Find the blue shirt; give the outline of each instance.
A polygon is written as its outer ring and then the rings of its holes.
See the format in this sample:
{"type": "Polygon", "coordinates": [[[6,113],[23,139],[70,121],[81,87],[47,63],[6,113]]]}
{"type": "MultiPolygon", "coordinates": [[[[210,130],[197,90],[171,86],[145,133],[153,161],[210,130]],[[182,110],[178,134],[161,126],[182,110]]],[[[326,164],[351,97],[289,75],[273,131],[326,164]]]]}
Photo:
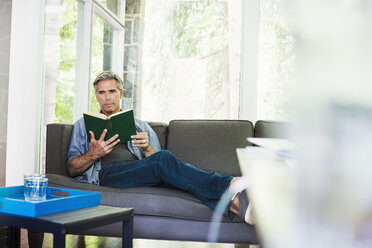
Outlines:
{"type": "MultiPolygon", "coordinates": [[[[74,125],[70,141],[68,152],[68,157],[67,166],[73,158],[84,155],[90,150],[91,146],[90,142],[88,140],[85,125],[83,118],[80,118],[74,125]]],[[[81,175],[74,178],[77,180],[97,185],[99,185],[99,178],[98,174],[101,168],[101,161],[102,160],[98,159],[81,175]]],[[[154,151],[157,152],[161,150],[160,144],[158,138],[156,134],[150,126],[145,122],[136,118],[135,119],[135,123],[137,132],[147,132],[149,137],[149,142],[154,151]]],[[[139,159],[144,158],[141,147],[133,147],[131,141],[128,141],[128,149],[139,159]]]]}

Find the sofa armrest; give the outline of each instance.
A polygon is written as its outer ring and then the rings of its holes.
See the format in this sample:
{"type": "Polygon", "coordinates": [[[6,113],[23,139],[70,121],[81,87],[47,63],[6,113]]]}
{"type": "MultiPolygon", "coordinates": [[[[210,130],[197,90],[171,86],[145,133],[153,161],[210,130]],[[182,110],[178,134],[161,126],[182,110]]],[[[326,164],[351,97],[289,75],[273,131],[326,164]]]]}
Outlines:
{"type": "Polygon", "coordinates": [[[69,124],[59,124],[53,123],[55,124],[48,124],[47,127],[46,150],[46,173],[51,174],[57,174],[65,176],[68,176],[67,167],[66,165],[67,161],[67,156],[68,148],[73,127],[73,125],[69,124]]]}

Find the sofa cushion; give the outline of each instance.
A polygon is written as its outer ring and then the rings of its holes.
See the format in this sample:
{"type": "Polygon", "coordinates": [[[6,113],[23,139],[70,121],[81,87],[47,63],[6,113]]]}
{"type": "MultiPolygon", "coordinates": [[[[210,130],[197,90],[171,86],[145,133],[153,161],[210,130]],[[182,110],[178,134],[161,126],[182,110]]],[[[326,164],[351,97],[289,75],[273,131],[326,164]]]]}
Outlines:
{"type": "Polygon", "coordinates": [[[168,126],[167,124],[160,122],[148,122],[149,126],[150,125],[157,135],[161,146],[161,149],[166,149],[167,145],[168,126]]]}
{"type": "Polygon", "coordinates": [[[260,120],[255,123],[254,134],[255,137],[266,138],[287,138],[289,134],[288,135],[290,125],[288,122],[274,121],[264,121],[260,120]]]}
{"type": "Polygon", "coordinates": [[[68,176],[67,167],[66,168],[68,148],[73,127],[73,125],[69,124],[48,124],[47,129],[46,152],[46,173],[50,173],[68,176]]]}
{"type": "Polygon", "coordinates": [[[206,171],[218,172],[224,175],[241,176],[236,152],[236,148],[242,148],[248,146],[247,137],[253,137],[253,125],[250,121],[242,120],[174,120],[169,123],[167,149],[183,161],[206,171]]]}
{"type": "MultiPolygon", "coordinates": [[[[134,214],[139,215],[165,217],[170,217],[172,218],[205,221],[209,221],[211,218],[213,213],[211,209],[202,204],[198,199],[191,194],[184,191],[162,187],[152,187],[132,188],[122,189],[99,186],[79,182],[71,178],[64,176],[52,174],[47,174],[47,178],[49,179],[48,186],[62,188],[66,188],[101,192],[101,204],[106,205],[122,207],[130,207],[134,208],[134,214]]],[[[236,216],[231,220],[224,218],[224,221],[238,223],[244,222],[236,216]]]]}

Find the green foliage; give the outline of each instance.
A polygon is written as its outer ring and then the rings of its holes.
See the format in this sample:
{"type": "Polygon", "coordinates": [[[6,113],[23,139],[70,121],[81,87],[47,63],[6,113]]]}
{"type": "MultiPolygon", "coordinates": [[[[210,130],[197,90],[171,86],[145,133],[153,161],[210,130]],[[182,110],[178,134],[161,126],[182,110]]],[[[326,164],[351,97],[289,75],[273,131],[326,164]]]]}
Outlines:
{"type": "Polygon", "coordinates": [[[265,119],[284,120],[288,121],[293,119],[293,115],[291,107],[293,99],[293,91],[296,83],[293,76],[295,61],[295,43],[291,28],[282,13],[280,2],[272,0],[261,1],[260,39],[259,84],[266,85],[265,93],[261,97],[261,109],[259,110],[260,118],[265,119]]]}
{"type": "Polygon", "coordinates": [[[76,0],[64,0],[64,11],[61,16],[61,20],[63,24],[60,30],[60,70],[64,71],[68,71],[74,68],[75,62],[75,51],[73,48],[75,47],[76,39],[77,12],[77,7],[76,0]]]}
{"type": "Polygon", "coordinates": [[[56,97],[55,114],[55,121],[59,123],[72,123],[73,121],[74,86],[75,80],[75,71],[76,49],[76,36],[77,14],[77,0],[63,0],[63,11],[61,14],[60,22],[61,26],[60,31],[60,43],[59,66],[59,75],[57,79],[56,97]]]}
{"type": "MultiPolygon", "coordinates": [[[[74,86],[75,82],[75,72],[77,24],[77,0],[63,0],[63,12],[61,13],[60,24],[60,43],[59,66],[59,75],[57,81],[55,115],[55,121],[62,123],[72,123],[73,119],[74,86]]],[[[107,25],[107,30],[105,30],[105,25],[103,20],[95,14],[94,19],[92,41],[92,67],[91,82],[98,73],[102,72],[103,68],[104,40],[104,31],[106,31],[106,41],[112,43],[112,29],[109,29],[107,25]]],[[[94,93],[94,89],[91,85],[90,90],[90,101],[91,111],[98,112],[100,109],[99,105],[95,99],[94,93]]],[[[116,2],[115,0],[109,2],[116,2]]]]}
{"type": "Polygon", "coordinates": [[[179,56],[187,58],[194,57],[204,57],[220,51],[227,46],[227,27],[226,14],[227,2],[202,0],[200,1],[191,1],[179,2],[177,7],[174,10],[173,15],[169,17],[170,21],[173,25],[173,36],[172,43],[179,56]]]}
{"type": "Polygon", "coordinates": [[[142,101],[143,108],[142,112],[153,116],[158,120],[167,121],[174,118],[196,117],[201,118],[226,118],[228,110],[229,93],[228,88],[223,86],[229,81],[228,26],[228,16],[227,12],[228,2],[223,0],[218,1],[212,0],[188,1],[151,0],[146,2],[145,27],[143,54],[142,86],[147,95],[142,101]],[[156,105],[149,103],[156,101],[156,105]]]}
{"type": "Polygon", "coordinates": [[[57,85],[56,100],[56,105],[55,109],[56,113],[55,121],[58,123],[72,123],[73,121],[73,111],[72,113],[74,99],[73,101],[74,94],[68,94],[72,92],[68,89],[67,89],[60,84],[57,85]]]}

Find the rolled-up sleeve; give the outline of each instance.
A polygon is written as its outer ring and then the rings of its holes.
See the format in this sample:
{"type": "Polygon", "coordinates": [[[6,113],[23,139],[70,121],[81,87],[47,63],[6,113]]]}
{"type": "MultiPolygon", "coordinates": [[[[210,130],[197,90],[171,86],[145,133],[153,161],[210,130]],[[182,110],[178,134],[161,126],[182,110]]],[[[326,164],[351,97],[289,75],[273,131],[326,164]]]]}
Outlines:
{"type": "Polygon", "coordinates": [[[149,125],[150,124],[145,123],[146,129],[147,129],[146,132],[148,133],[149,139],[150,144],[154,151],[155,152],[157,152],[161,150],[161,148],[159,140],[155,132],[149,125]]]}
{"type": "Polygon", "coordinates": [[[74,125],[72,132],[68,151],[67,164],[68,165],[73,158],[84,155],[86,153],[90,150],[90,144],[87,140],[86,130],[85,129],[85,125],[83,120],[81,117],[74,125]]]}
{"type": "MultiPolygon", "coordinates": [[[[81,156],[87,153],[90,149],[90,142],[88,142],[87,137],[85,125],[83,118],[80,118],[74,125],[70,140],[69,148],[67,156],[67,166],[73,158],[81,156]]],[[[101,164],[100,160],[97,160],[81,175],[74,178],[79,181],[97,185],[99,184],[99,177],[98,173],[101,168],[101,164]]]]}

